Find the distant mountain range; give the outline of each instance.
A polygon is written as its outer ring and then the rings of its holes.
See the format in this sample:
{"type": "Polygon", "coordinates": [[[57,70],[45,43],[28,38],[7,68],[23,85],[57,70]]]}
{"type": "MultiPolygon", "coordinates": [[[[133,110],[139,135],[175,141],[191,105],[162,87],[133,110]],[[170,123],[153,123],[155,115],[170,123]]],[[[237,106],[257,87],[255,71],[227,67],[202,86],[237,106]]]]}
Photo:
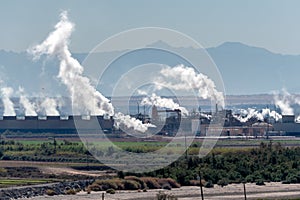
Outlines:
{"type": "MultiPolygon", "coordinates": [[[[300,93],[300,84],[298,84],[300,71],[300,55],[285,55],[273,53],[265,49],[251,46],[236,42],[227,42],[216,47],[207,49],[207,51],[217,66],[222,76],[227,94],[241,95],[242,94],[264,94],[279,90],[285,87],[290,92],[295,93],[300,93]]],[[[43,92],[50,95],[55,95],[59,94],[63,96],[66,94],[65,87],[57,80],[56,76],[58,73],[58,62],[54,60],[46,59],[35,61],[25,52],[18,53],[9,51],[0,50],[0,73],[1,85],[12,86],[15,90],[20,86],[24,87],[25,91],[33,96],[39,93],[43,92]]],[[[120,72],[128,70],[125,65],[144,63],[154,58],[157,63],[164,63],[170,65],[175,65],[181,62],[180,60],[174,60],[169,57],[165,57],[161,56],[155,52],[150,51],[144,55],[129,57],[123,60],[122,69],[114,68],[109,72],[111,77],[107,81],[113,82],[117,80],[116,71],[120,72]],[[136,57],[140,61],[131,61],[136,57]]],[[[87,55],[86,53],[74,53],[73,56],[82,62],[87,55]]],[[[112,88],[104,86],[101,91],[105,94],[112,88]]],[[[182,47],[182,51],[188,52],[192,49],[182,47]]],[[[114,55],[117,52],[108,52],[104,54],[114,55]]],[[[99,55],[99,58],[104,57],[107,55],[99,55]]],[[[161,42],[161,46],[168,45],[161,42]]]]}
{"type": "Polygon", "coordinates": [[[299,93],[300,91],[299,77],[300,71],[300,55],[285,55],[273,53],[263,48],[253,47],[241,43],[233,42],[227,42],[217,47],[207,49],[207,50],[217,65],[222,75],[226,89],[228,94],[249,94],[268,93],[275,90],[280,90],[284,87],[288,89],[288,91],[295,93],[299,93]]]}

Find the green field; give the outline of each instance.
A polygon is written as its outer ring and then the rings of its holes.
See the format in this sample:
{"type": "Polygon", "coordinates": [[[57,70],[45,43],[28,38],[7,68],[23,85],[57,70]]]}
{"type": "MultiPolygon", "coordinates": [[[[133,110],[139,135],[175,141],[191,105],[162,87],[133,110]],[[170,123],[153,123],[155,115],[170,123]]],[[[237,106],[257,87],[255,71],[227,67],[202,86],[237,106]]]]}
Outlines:
{"type": "Polygon", "coordinates": [[[41,184],[54,182],[56,180],[50,179],[1,179],[0,177],[0,187],[2,188],[14,186],[18,186],[31,185],[41,184]]]}
{"type": "MultiPolygon", "coordinates": [[[[105,156],[118,151],[123,150],[136,153],[144,153],[157,151],[162,149],[169,153],[180,153],[185,146],[186,145],[182,142],[175,143],[166,147],[168,143],[167,141],[135,141],[129,140],[108,142],[106,141],[98,141],[88,142],[61,140],[51,138],[47,140],[44,139],[40,140],[35,139],[29,140],[4,140],[0,141],[0,154],[3,160],[41,161],[62,162],[86,162],[97,163],[97,160],[90,154],[101,156],[105,156]],[[89,151],[85,148],[88,147],[89,151]]],[[[260,139],[219,139],[215,146],[214,151],[218,152],[223,151],[223,152],[232,151],[243,149],[255,148],[259,147],[262,142],[267,143],[271,140],[260,139]]],[[[281,139],[279,140],[272,140],[274,144],[279,143],[283,146],[292,147],[300,146],[300,140],[296,139],[281,139]]],[[[190,146],[188,150],[188,155],[197,155],[202,144],[203,140],[197,139],[190,146]]]]}

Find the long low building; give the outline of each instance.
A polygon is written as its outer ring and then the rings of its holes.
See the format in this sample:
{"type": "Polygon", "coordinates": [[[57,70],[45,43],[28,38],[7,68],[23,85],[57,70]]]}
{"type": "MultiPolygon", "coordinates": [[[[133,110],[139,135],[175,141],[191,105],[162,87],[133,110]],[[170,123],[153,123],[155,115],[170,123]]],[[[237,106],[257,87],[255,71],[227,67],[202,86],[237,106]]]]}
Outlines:
{"type": "Polygon", "coordinates": [[[79,130],[94,131],[100,130],[100,128],[105,132],[112,132],[114,123],[113,117],[95,116],[90,116],[86,117],[78,116],[68,116],[64,117],[60,116],[49,116],[45,117],[31,116],[20,117],[14,116],[3,116],[0,120],[0,132],[8,131],[33,132],[33,133],[38,132],[42,132],[65,133],[75,133],[79,130]]]}

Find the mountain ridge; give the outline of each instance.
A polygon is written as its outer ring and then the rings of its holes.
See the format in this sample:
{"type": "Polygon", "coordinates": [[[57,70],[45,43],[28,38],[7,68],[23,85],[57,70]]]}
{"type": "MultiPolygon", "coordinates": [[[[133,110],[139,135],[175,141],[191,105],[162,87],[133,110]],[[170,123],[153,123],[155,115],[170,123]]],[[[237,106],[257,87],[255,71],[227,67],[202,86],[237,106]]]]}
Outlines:
{"type": "MultiPolygon", "coordinates": [[[[257,47],[237,42],[225,42],[215,47],[211,47],[206,49],[209,54],[217,66],[222,76],[227,93],[231,95],[239,95],[272,93],[272,91],[278,91],[284,88],[293,93],[300,93],[300,84],[298,84],[298,74],[300,74],[300,55],[291,55],[275,53],[261,47],[257,47]]],[[[58,90],[50,87],[58,87],[60,91],[65,90],[56,77],[58,70],[58,61],[48,59],[46,60],[32,61],[32,57],[25,52],[16,52],[4,50],[0,50],[0,77],[4,85],[11,86],[16,89],[20,84],[24,89],[30,93],[37,93],[43,88],[48,88],[48,92],[54,94],[58,90]],[[39,82],[41,86],[37,85],[39,82]]],[[[83,62],[88,53],[73,53],[73,56],[79,60],[79,62],[83,62]]],[[[182,47],[181,49],[187,52],[196,50],[189,47],[182,47]]],[[[112,54],[115,52],[106,52],[106,54],[112,54]]],[[[160,41],[162,46],[167,44],[160,41]]],[[[173,62],[166,61],[168,64],[173,62]]],[[[143,57],[139,59],[145,59],[143,57]]]]}

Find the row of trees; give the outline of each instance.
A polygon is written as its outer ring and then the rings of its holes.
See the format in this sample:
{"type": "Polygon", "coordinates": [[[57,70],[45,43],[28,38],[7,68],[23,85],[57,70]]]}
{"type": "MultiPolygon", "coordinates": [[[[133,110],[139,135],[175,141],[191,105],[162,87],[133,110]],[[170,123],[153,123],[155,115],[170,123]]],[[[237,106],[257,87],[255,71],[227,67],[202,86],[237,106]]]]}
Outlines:
{"type": "Polygon", "coordinates": [[[182,185],[189,185],[193,182],[190,180],[197,180],[200,171],[203,179],[212,183],[215,184],[225,185],[229,183],[254,182],[259,183],[266,181],[270,181],[288,183],[300,183],[300,148],[287,148],[283,147],[278,143],[274,145],[271,141],[269,144],[261,143],[259,148],[247,149],[241,149],[222,153],[222,151],[214,151],[204,158],[200,158],[196,156],[183,157],[169,166],[159,170],[145,174],[146,175],[161,177],[170,177],[178,181],[182,185]]]}

